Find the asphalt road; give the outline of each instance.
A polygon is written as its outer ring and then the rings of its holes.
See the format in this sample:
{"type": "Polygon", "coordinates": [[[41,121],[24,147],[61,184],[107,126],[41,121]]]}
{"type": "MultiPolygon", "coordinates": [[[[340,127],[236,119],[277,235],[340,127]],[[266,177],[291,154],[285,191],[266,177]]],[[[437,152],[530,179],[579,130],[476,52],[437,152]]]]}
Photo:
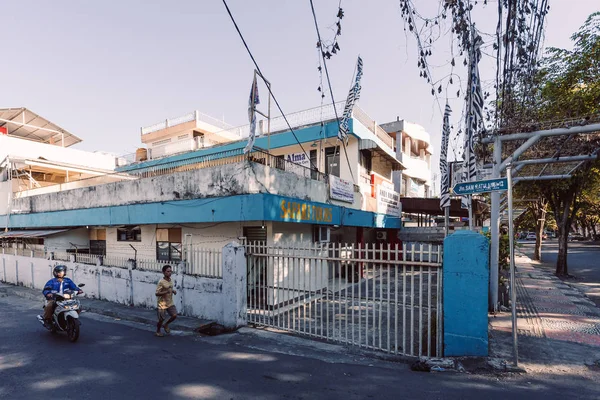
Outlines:
{"type": "Polygon", "coordinates": [[[577,376],[553,375],[542,378],[533,376],[501,377],[450,373],[427,373],[410,371],[404,364],[395,364],[388,368],[366,365],[334,364],[310,358],[253,350],[241,344],[216,344],[215,339],[192,336],[153,337],[151,328],[117,322],[87,313],[82,315],[82,333],[79,342],[71,344],[64,335],[52,335],[36,321],[35,316],[40,310],[40,304],[18,297],[0,297],[0,398],[22,399],[249,399],[501,399],[597,398],[600,386],[577,376]]]}
{"type": "MultiPolygon", "coordinates": [[[[600,307],[600,244],[597,242],[577,242],[576,241],[568,243],[568,256],[567,261],[569,274],[574,277],[566,280],[579,286],[590,298],[596,305],[600,307]]],[[[558,250],[558,243],[555,238],[544,242],[542,249],[542,259],[545,268],[554,270],[557,258],[558,250]]],[[[521,248],[528,256],[532,257],[534,246],[533,242],[520,242],[521,248]]]]}

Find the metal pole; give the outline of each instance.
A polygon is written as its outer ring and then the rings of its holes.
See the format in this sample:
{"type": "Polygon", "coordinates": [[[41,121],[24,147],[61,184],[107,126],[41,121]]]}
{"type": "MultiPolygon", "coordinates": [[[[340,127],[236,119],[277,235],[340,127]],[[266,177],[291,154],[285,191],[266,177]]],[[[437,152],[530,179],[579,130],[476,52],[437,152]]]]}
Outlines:
{"type": "Polygon", "coordinates": [[[510,163],[507,167],[508,193],[508,207],[509,235],[510,257],[510,291],[511,301],[512,323],[513,349],[514,361],[514,365],[518,366],[518,342],[517,327],[516,304],[516,284],[515,273],[514,250],[514,231],[513,210],[512,179],[511,166],[510,163]]]}
{"type": "Polygon", "coordinates": [[[445,224],[444,231],[444,235],[446,238],[449,234],[449,227],[450,207],[444,207],[444,215],[445,221],[444,226],[445,224]]]}
{"type": "Polygon", "coordinates": [[[474,228],[473,219],[472,198],[472,195],[468,195],[468,205],[469,221],[469,230],[471,230],[471,232],[474,228]]]}
{"type": "Polygon", "coordinates": [[[271,114],[271,95],[270,84],[269,82],[265,82],[268,87],[269,92],[268,101],[268,110],[267,114],[268,114],[267,120],[267,124],[268,144],[268,152],[270,155],[270,136],[271,130],[270,126],[271,114]]]}
{"type": "MultiPolygon", "coordinates": [[[[499,271],[498,260],[499,262],[499,231],[500,209],[500,192],[491,192],[491,219],[490,223],[491,237],[490,274],[490,310],[496,313],[498,305],[498,293],[499,271]]],[[[500,165],[502,161],[502,142],[496,138],[494,145],[494,159],[492,175],[494,179],[500,178],[500,165]]]]}

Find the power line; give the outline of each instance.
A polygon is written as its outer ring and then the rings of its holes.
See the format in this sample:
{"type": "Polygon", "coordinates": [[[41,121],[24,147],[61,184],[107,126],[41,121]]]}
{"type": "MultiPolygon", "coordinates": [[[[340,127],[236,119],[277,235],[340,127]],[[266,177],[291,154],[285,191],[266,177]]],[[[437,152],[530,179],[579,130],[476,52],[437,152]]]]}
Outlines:
{"type": "MultiPolygon", "coordinates": [[[[320,172],[317,167],[313,162],[296,135],[280,105],[278,101],[274,95],[271,88],[269,84],[265,84],[276,105],[292,134],[309,161],[311,165],[315,170],[320,172]]],[[[249,55],[253,62],[260,77],[265,81],[266,80],[259,66],[249,48],[225,0],[223,0],[223,3],[245,47],[249,55]]]]}
{"type": "MultiPolygon", "coordinates": [[[[313,3],[313,0],[310,0],[310,3],[314,21],[318,39],[319,47],[321,50],[321,56],[325,70],[329,89],[333,107],[336,119],[338,123],[338,132],[341,128],[341,123],[338,115],[330,78],[327,65],[326,60],[323,54],[322,47],[323,43],[322,42],[315,11],[313,3]]],[[[346,146],[344,141],[342,139],[342,143],[344,147],[344,151],[345,155],[353,182],[356,183],[353,174],[351,165],[348,156],[346,146]]],[[[336,147],[336,154],[337,152],[337,145],[336,147]]]]}

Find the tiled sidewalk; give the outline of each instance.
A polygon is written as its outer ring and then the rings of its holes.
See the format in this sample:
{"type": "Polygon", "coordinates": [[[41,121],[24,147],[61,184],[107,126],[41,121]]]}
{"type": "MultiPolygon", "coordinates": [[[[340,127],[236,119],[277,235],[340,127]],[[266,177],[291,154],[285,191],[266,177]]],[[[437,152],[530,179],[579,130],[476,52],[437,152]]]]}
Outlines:
{"type": "Polygon", "coordinates": [[[542,334],[549,339],[583,344],[595,346],[600,346],[600,309],[581,292],[565,283],[552,274],[549,270],[539,267],[527,257],[520,256],[516,258],[517,274],[517,286],[519,318],[527,316],[541,321],[542,334]]]}

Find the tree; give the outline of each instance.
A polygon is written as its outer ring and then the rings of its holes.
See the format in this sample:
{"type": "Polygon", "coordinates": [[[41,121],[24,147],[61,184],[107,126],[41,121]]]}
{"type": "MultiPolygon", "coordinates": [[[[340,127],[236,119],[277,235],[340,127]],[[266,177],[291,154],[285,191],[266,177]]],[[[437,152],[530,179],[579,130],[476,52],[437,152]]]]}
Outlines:
{"type": "MultiPolygon", "coordinates": [[[[529,106],[522,114],[537,121],[575,120],[584,124],[600,115],[600,11],[589,16],[582,26],[571,38],[575,44],[573,50],[551,48],[541,63],[542,67],[536,79],[539,87],[533,108],[529,106]]],[[[593,162],[581,165],[572,179],[547,182],[539,186],[544,197],[548,202],[554,214],[558,227],[559,249],[556,267],[556,275],[568,275],[567,259],[569,230],[584,202],[583,196],[598,174],[593,162]]],[[[577,154],[592,154],[600,148],[600,138],[596,135],[586,137],[571,135],[565,139],[561,138],[554,138],[546,140],[543,145],[536,148],[536,156],[542,157],[577,154]]]]}
{"type": "Polygon", "coordinates": [[[596,238],[598,233],[597,230],[597,226],[600,222],[600,171],[597,166],[590,170],[590,178],[591,178],[585,186],[580,196],[580,205],[578,213],[576,215],[576,220],[582,228],[585,236],[587,237],[596,238]]]}
{"type": "Polygon", "coordinates": [[[542,238],[546,222],[548,211],[548,200],[544,197],[541,189],[541,185],[535,182],[523,182],[516,186],[512,197],[526,199],[526,212],[522,214],[519,223],[519,228],[523,227],[528,230],[533,230],[536,234],[536,240],[534,252],[534,259],[541,261],[541,254],[542,238]]]}

